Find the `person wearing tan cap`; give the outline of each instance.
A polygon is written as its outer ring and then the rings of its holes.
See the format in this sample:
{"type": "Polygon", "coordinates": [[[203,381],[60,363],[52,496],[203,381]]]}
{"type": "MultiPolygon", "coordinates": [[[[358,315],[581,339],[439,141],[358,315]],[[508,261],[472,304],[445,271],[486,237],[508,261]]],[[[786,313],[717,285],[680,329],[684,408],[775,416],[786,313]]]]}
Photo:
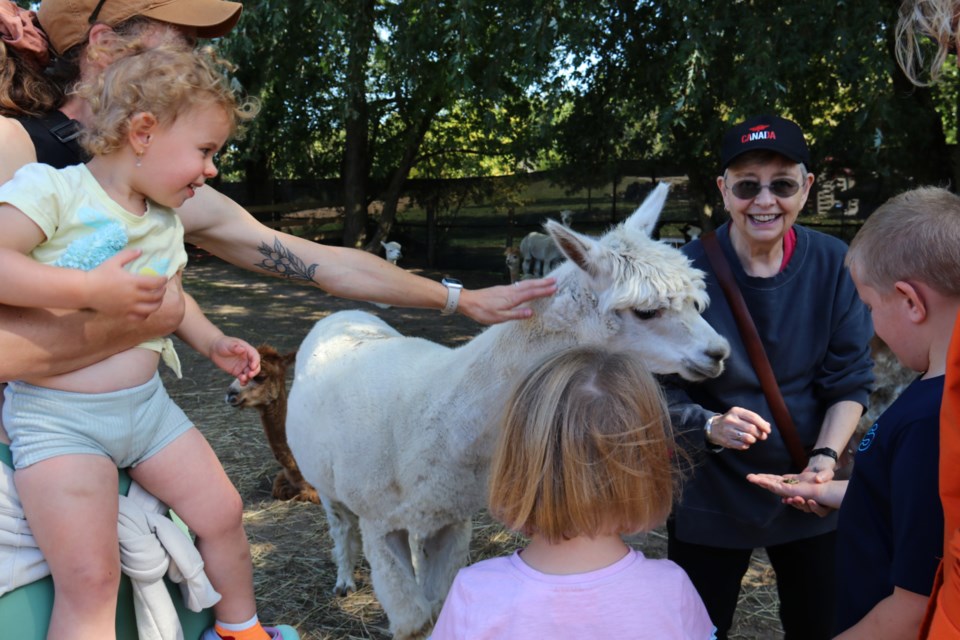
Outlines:
{"type": "MultiPolygon", "coordinates": [[[[42,76],[31,80],[55,96],[20,107],[22,91],[8,85],[0,87],[0,127],[0,182],[7,181],[20,166],[37,160],[60,168],[83,161],[74,137],[89,115],[84,100],[73,94],[58,102],[55,97],[82,74],[98,74],[119,54],[150,46],[160,32],[174,30],[190,45],[194,39],[223,36],[238,22],[242,5],[224,0],[41,0],[36,21],[25,17],[15,21],[39,37],[47,36],[54,55],[52,68],[69,79],[54,87],[42,76]]],[[[307,282],[339,297],[410,307],[439,309],[446,313],[457,311],[485,325],[530,317],[532,310],[519,305],[555,292],[553,279],[523,281],[515,286],[500,286],[474,290],[462,288],[454,281],[443,284],[412,274],[373,255],[354,249],[318,244],[265,227],[235,202],[207,186],[178,210],[185,227],[185,239],[238,266],[257,272],[307,282]]],[[[169,333],[178,325],[182,306],[178,290],[169,292],[170,303],[141,324],[119,324],[89,313],[61,314],[58,322],[51,322],[51,312],[0,308],[0,380],[68,371],[96,361],[116,350],[140,343],[145,337],[169,333]]],[[[6,50],[16,55],[15,44],[0,32],[6,50]]],[[[46,63],[41,56],[32,56],[30,64],[42,70],[46,63]]]]}
{"type": "Polygon", "coordinates": [[[99,23],[115,26],[137,16],[174,25],[198,38],[216,38],[226,35],[238,22],[242,9],[241,3],[222,0],[43,0],[37,15],[54,51],[62,55],[74,47],[86,43],[92,25],[99,23]]]}

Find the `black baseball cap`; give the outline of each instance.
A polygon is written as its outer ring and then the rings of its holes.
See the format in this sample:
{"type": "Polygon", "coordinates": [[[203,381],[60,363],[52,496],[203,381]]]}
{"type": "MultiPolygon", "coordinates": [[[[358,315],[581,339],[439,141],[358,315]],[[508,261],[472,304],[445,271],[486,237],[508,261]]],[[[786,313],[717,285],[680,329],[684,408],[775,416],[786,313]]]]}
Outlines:
{"type": "Polygon", "coordinates": [[[802,131],[796,123],[776,115],[758,115],[750,118],[734,126],[725,133],[721,148],[722,171],[726,169],[737,157],[749,151],[758,150],[769,150],[780,154],[797,163],[802,163],[809,168],[810,164],[809,151],[802,131]]]}

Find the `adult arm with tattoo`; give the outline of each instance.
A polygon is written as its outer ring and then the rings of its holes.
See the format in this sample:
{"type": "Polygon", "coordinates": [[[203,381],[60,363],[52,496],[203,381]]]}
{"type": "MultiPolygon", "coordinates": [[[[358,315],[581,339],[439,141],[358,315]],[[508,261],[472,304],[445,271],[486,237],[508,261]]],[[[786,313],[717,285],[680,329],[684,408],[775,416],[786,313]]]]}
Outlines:
{"type": "MultiPolygon", "coordinates": [[[[441,309],[446,302],[447,289],[439,283],[408,272],[376,256],[360,250],[319,244],[271,229],[261,224],[232,200],[210,188],[203,188],[179,209],[187,240],[240,267],[311,284],[339,297],[391,304],[395,306],[441,309]]],[[[499,286],[476,290],[463,289],[457,311],[479,322],[489,324],[530,317],[532,310],[518,306],[527,301],[555,293],[556,287],[552,279],[521,281],[518,286],[499,286]]]]}
{"type": "Polygon", "coordinates": [[[112,317],[90,311],[51,310],[15,307],[0,305],[0,364],[0,381],[53,375],[73,371],[135,346],[149,338],[172,333],[181,323],[184,306],[179,278],[172,278],[167,284],[162,307],[142,321],[132,321],[122,317],[112,317]]]}

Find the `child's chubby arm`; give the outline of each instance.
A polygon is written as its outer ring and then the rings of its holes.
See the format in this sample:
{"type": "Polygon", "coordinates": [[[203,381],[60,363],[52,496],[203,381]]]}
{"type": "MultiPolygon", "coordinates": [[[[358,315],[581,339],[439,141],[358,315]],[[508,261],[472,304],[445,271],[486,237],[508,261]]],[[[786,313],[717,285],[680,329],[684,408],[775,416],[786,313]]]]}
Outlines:
{"type": "Polygon", "coordinates": [[[840,481],[818,482],[813,474],[790,474],[786,475],[764,474],[747,474],[746,479],[750,482],[767,490],[781,497],[783,502],[804,511],[815,513],[821,516],[825,516],[833,509],[839,508],[848,485],[848,481],[844,480],[840,481]]]}
{"type": "Polygon", "coordinates": [[[913,640],[917,636],[929,597],[895,586],[892,594],[879,602],[855,625],[836,637],[835,640],[913,640]]]}
{"type": "Polygon", "coordinates": [[[206,317],[195,300],[188,294],[184,293],[185,309],[183,321],[175,334],[199,353],[204,355],[225,372],[239,379],[241,383],[245,384],[260,372],[260,353],[250,344],[238,338],[227,336],[206,317]]]}
{"type": "Polygon", "coordinates": [[[167,278],[156,276],[145,276],[131,273],[123,267],[141,254],[136,250],[123,250],[90,271],[84,271],[40,264],[26,255],[46,238],[40,227],[18,209],[4,203],[0,207],[0,227],[5,231],[0,237],[0,271],[5,275],[0,281],[0,302],[16,307],[74,309],[91,309],[113,316],[120,316],[135,320],[142,320],[158,309],[163,299],[167,278]]]}

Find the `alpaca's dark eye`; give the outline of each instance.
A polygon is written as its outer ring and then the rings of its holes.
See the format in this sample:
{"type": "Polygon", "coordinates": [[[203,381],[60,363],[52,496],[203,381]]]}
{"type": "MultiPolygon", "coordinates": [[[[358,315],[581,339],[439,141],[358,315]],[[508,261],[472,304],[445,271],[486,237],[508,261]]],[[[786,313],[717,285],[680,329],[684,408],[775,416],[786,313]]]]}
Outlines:
{"type": "Polygon", "coordinates": [[[633,312],[640,320],[648,320],[656,318],[661,315],[661,310],[656,309],[652,310],[642,310],[634,309],[633,312]]]}

